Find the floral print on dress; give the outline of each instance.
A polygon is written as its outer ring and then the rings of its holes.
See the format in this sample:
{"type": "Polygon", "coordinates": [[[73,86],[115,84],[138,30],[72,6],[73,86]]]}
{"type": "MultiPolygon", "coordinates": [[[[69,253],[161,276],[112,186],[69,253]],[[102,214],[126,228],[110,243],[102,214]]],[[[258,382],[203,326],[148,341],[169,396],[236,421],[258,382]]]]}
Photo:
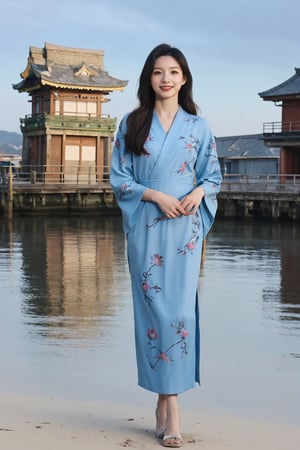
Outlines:
{"type": "Polygon", "coordinates": [[[183,142],[185,145],[186,150],[189,152],[193,150],[197,151],[199,147],[200,143],[200,141],[199,137],[198,137],[191,135],[189,137],[181,136],[180,135],[179,140],[183,141],[183,142]]]}
{"type": "Polygon", "coordinates": [[[151,153],[149,151],[149,143],[150,143],[156,139],[150,134],[149,134],[146,139],[145,142],[144,148],[143,148],[145,153],[142,153],[141,156],[146,157],[150,157],[151,155],[151,153]]]}
{"type": "Polygon", "coordinates": [[[145,301],[150,305],[155,298],[155,295],[161,292],[162,289],[159,285],[152,282],[152,270],[156,267],[162,267],[163,263],[163,257],[157,253],[151,257],[150,264],[147,270],[143,273],[142,280],[142,285],[141,285],[144,296],[145,301]]]}
{"type": "Polygon", "coordinates": [[[175,322],[170,325],[175,330],[177,338],[165,349],[159,348],[156,342],[159,338],[157,331],[153,328],[148,328],[147,332],[148,344],[150,348],[151,352],[151,356],[149,362],[151,369],[155,370],[160,363],[164,363],[168,364],[174,361],[171,356],[171,352],[174,358],[176,352],[173,350],[177,348],[179,351],[179,359],[183,359],[184,356],[188,354],[188,347],[187,342],[189,333],[185,326],[183,321],[178,321],[180,322],[175,322]]]}
{"type": "Polygon", "coordinates": [[[212,138],[209,145],[208,146],[205,153],[205,155],[208,159],[211,156],[215,156],[215,158],[213,158],[212,162],[218,161],[217,156],[216,147],[216,143],[214,138],[212,138]]]}
{"type": "Polygon", "coordinates": [[[121,199],[127,194],[128,194],[132,193],[132,189],[130,185],[126,183],[122,183],[120,186],[118,198],[121,199]]]}
{"type": "Polygon", "coordinates": [[[177,173],[181,175],[183,175],[185,172],[187,168],[195,159],[196,158],[193,158],[189,161],[184,161],[180,167],[176,172],[177,173]]]}
{"type": "Polygon", "coordinates": [[[146,229],[155,228],[159,225],[160,222],[164,220],[168,220],[168,218],[164,215],[160,215],[162,216],[155,217],[151,223],[150,224],[146,224],[146,229]]]}
{"type": "Polygon", "coordinates": [[[200,217],[198,212],[196,212],[193,218],[192,224],[193,224],[192,234],[188,242],[181,247],[177,249],[177,253],[182,255],[184,256],[188,254],[189,253],[193,254],[194,249],[195,250],[197,243],[198,242],[201,229],[201,224],[200,217]]]}
{"type": "Polygon", "coordinates": [[[183,121],[188,122],[192,122],[193,124],[197,122],[198,122],[198,116],[193,116],[188,118],[187,118],[183,121]]]}

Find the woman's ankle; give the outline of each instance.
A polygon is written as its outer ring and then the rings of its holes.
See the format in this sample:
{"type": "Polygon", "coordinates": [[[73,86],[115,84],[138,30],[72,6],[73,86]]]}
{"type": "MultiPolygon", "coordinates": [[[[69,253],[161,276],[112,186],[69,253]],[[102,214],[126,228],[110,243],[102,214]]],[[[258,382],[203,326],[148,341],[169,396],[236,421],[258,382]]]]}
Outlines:
{"type": "Polygon", "coordinates": [[[174,396],[169,396],[167,400],[167,412],[166,433],[167,435],[172,434],[178,435],[181,436],[180,415],[178,400],[178,396],[176,395],[172,395],[174,396]]]}

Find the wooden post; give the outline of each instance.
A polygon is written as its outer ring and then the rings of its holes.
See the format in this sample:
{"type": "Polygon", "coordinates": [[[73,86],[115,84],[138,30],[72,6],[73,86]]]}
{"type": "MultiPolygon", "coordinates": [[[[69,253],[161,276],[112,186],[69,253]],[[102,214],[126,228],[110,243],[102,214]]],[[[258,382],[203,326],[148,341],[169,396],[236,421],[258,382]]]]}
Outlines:
{"type": "Polygon", "coordinates": [[[33,170],[31,173],[31,182],[32,184],[36,184],[36,170],[33,170]]]}
{"type": "Polygon", "coordinates": [[[9,165],[8,188],[8,197],[7,212],[6,214],[8,219],[12,219],[13,215],[13,186],[12,171],[12,167],[13,166],[9,165]]]}

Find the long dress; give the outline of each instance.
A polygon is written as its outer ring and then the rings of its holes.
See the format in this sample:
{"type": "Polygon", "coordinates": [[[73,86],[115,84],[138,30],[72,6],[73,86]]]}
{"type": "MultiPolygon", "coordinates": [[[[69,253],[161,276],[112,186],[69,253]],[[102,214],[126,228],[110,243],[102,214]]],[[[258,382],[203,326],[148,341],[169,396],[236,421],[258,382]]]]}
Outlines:
{"type": "Polygon", "coordinates": [[[111,163],[110,181],[118,203],[122,212],[124,231],[127,237],[127,252],[134,307],[135,340],[138,375],[138,384],[145,389],[162,394],[173,394],[182,392],[194,387],[196,382],[200,384],[200,342],[199,311],[197,290],[201,257],[202,242],[213,222],[217,206],[216,196],[220,188],[221,177],[214,138],[208,124],[204,118],[189,114],[180,107],[169,131],[165,132],[155,111],[145,148],[149,154],[137,156],[127,151],[124,139],[126,131],[126,115],[121,122],[115,141],[111,163]],[[195,185],[201,186],[205,191],[205,196],[196,214],[172,219],[166,218],[156,203],[142,201],[143,192],[148,188],[155,189],[174,196],[180,199],[194,189],[195,185]]]}

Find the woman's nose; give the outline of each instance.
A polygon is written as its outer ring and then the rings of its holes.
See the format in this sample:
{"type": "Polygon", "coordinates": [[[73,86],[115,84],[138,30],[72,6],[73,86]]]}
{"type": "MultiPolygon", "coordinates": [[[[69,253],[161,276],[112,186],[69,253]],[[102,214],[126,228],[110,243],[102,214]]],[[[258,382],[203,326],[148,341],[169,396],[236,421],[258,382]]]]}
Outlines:
{"type": "Polygon", "coordinates": [[[164,82],[168,82],[169,80],[169,74],[166,72],[164,72],[163,75],[163,80],[164,82]]]}

